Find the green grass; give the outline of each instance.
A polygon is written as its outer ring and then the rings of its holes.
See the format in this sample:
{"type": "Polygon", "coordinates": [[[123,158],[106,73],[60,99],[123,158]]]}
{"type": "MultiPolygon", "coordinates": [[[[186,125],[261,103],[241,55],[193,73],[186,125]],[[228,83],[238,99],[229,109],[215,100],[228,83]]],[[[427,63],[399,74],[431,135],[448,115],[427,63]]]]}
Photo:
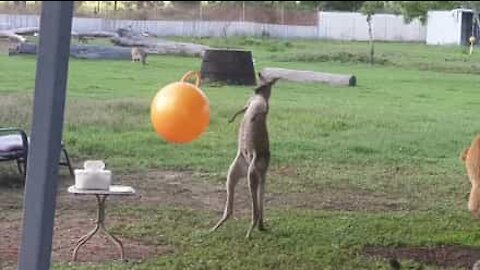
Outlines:
{"type": "MultiPolygon", "coordinates": [[[[231,222],[215,234],[208,234],[209,219],[214,219],[212,215],[195,211],[164,208],[159,209],[147,208],[131,208],[116,212],[116,215],[142,218],[142,223],[133,225],[126,225],[116,228],[117,233],[121,232],[156,245],[172,244],[177,248],[172,254],[140,264],[115,265],[116,269],[348,269],[390,269],[380,261],[366,261],[361,255],[361,247],[373,245],[398,246],[431,246],[449,244],[476,245],[480,239],[479,225],[471,221],[463,214],[448,214],[435,212],[414,214],[363,214],[340,212],[335,213],[320,211],[273,211],[269,213],[269,225],[271,229],[266,233],[255,233],[253,241],[242,238],[248,227],[248,222],[231,222]]],[[[403,269],[417,269],[418,263],[406,261],[403,269]]],[[[58,269],[72,269],[66,266],[58,266],[58,269]]],[[[95,269],[110,269],[111,265],[98,268],[95,269]]],[[[428,266],[423,269],[436,269],[428,266]]]]}
{"type": "MultiPolygon", "coordinates": [[[[459,47],[432,47],[419,44],[376,43],[376,55],[383,63],[372,67],[362,61],[369,50],[366,42],[284,41],[236,38],[232,39],[197,39],[193,41],[217,47],[239,47],[253,50],[258,72],[264,67],[281,67],[337,73],[354,74],[359,85],[350,89],[317,84],[299,84],[282,81],[273,89],[269,119],[272,159],[268,190],[279,195],[294,192],[318,192],[328,190],[342,196],[342,192],[364,192],[368,194],[379,194],[405,200],[405,211],[390,213],[347,213],[334,211],[272,210],[268,211],[270,234],[255,234],[256,239],[249,242],[242,239],[248,221],[233,222],[218,236],[208,237],[202,234],[216,217],[209,213],[181,209],[145,208],[142,223],[116,229],[140,240],[172,244],[177,249],[173,255],[155,258],[143,264],[123,267],[137,269],[221,269],[277,269],[386,269],[386,263],[368,260],[356,254],[364,245],[431,245],[443,243],[479,245],[478,226],[472,222],[466,212],[466,195],[469,189],[463,166],[457,158],[480,128],[478,121],[480,98],[478,92],[478,53],[469,58],[459,47]],[[285,168],[296,170],[294,175],[282,173],[285,168]]],[[[195,58],[160,56],[152,56],[148,66],[135,65],[127,61],[98,61],[70,60],[64,139],[74,159],[79,163],[88,158],[105,159],[112,170],[175,169],[200,171],[212,176],[210,181],[220,183],[236,151],[238,119],[234,125],[226,122],[243,105],[252,91],[247,87],[203,87],[211,106],[212,120],[207,132],[199,139],[188,145],[169,145],[153,133],[149,120],[150,100],[162,86],[179,79],[186,71],[200,69],[201,60],[195,58]]],[[[32,57],[0,57],[0,123],[4,126],[29,127],[36,60],[32,57]]],[[[130,212],[129,207],[123,207],[117,213],[130,212]]]]}

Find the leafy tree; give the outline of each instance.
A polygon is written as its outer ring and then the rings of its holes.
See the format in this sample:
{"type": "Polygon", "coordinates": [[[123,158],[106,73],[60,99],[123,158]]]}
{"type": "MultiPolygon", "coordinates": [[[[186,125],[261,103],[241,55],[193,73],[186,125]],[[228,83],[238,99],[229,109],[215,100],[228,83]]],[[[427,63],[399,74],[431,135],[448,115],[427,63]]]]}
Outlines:
{"type": "Polygon", "coordinates": [[[376,13],[384,8],[384,2],[382,1],[365,1],[362,6],[361,9],[362,14],[366,15],[366,19],[368,26],[369,37],[370,53],[370,64],[373,65],[374,63],[374,40],[373,33],[372,16],[376,13]]]}
{"type": "Polygon", "coordinates": [[[423,24],[427,21],[427,14],[429,10],[450,10],[455,8],[460,7],[460,1],[391,1],[392,7],[399,13],[403,15],[406,22],[410,22],[413,20],[418,18],[423,24]]]}
{"type": "Polygon", "coordinates": [[[362,6],[362,4],[366,1],[300,1],[300,5],[302,6],[329,11],[358,11],[362,6]]]}
{"type": "Polygon", "coordinates": [[[26,8],[27,2],[28,1],[13,1],[13,3],[15,7],[19,7],[26,8]]]}
{"type": "Polygon", "coordinates": [[[170,1],[172,5],[177,6],[199,6],[201,3],[201,1],[170,1]]]}

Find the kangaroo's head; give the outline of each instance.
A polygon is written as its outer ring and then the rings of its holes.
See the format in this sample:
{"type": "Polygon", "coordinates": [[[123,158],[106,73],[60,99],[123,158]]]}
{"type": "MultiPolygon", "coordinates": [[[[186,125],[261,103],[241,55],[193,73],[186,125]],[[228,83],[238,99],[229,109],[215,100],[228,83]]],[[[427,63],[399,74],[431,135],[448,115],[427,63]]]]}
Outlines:
{"type": "Polygon", "coordinates": [[[268,79],[264,77],[261,73],[258,73],[258,76],[260,81],[260,85],[256,88],[255,89],[255,94],[263,96],[267,101],[269,100],[271,93],[271,89],[274,84],[280,79],[278,78],[274,78],[268,79]]]}

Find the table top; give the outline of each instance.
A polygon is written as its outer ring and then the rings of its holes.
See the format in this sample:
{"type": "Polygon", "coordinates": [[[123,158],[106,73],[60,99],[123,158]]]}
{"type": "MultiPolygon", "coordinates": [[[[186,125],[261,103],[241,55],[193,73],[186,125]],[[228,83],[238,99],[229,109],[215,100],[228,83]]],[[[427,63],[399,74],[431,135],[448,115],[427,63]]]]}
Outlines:
{"type": "Polygon", "coordinates": [[[134,195],[135,191],[132,187],[128,186],[118,185],[111,185],[109,189],[110,190],[96,190],[78,189],[73,185],[68,188],[68,192],[71,193],[81,195],[134,195]]]}

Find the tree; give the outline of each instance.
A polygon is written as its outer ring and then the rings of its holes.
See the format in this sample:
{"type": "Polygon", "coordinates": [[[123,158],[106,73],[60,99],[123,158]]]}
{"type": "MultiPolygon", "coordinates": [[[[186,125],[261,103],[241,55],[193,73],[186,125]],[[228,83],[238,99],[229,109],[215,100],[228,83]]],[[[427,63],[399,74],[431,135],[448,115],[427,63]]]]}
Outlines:
{"type": "Polygon", "coordinates": [[[74,1],[74,11],[78,10],[84,3],[86,1],[74,1]]]}
{"type": "Polygon", "coordinates": [[[300,1],[300,5],[302,6],[329,11],[358,11],[362,6],[362,4],[366,1],[300,1]]]}
{"type": "Polygon", "coordinates": [[[27,1],[13,1],[14,6],[17,8],[21,7],[22,8],[26,8],[27,4],[27,1]]]}
{"type": "Polygon", "coordinates": [[[201,3],[201,1],[170,1],[173,6],[199,6],[201,3]]]}
{"type": "Polygon", "coordinates": [[[373,15],[384,8],[384,2],[382,1],[365,1],[362,6],[361,10],[362,14],[366,15],[366,19],[368,26],[369,37],[370,53],[370,64],[373,65],[374,63],[374,41],[373,32],[372,19],[373,15]]]}
{"type": "MultiPolygon", "coordinates": [[[[461,6],[460,1],[391,1],[391,5],[394,10],[403,15],[406,22],[410,22],[415,19],[419,19],[422,24],[426,24],[425,23],[427,19],[427,14],[429,10],[450,10],[461,6]]],[[[470,2],[475,2],[474,0],[470,2]]]]}

